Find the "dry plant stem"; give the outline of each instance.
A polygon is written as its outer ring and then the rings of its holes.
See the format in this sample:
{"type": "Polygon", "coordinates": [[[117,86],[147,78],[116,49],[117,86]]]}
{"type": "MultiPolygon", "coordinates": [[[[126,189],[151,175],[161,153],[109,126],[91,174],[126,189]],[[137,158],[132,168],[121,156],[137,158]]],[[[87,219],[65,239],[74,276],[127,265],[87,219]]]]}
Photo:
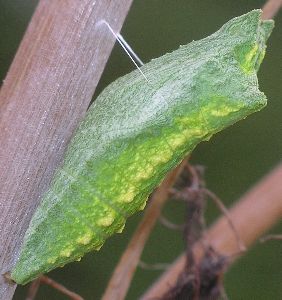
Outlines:
{"type": "Polygon", "coordinates": [[[67,144],[73,132],[84,115],[86,111],[115,41],[106,26],[96,26],[101,19],[106,19],[115,31],[119,31],[125,18],[132,0],[109,1],[78,0],[59,1],[41,0],[37,8],[1,89],[0,94],[0,209],[0,299],[10,300],[13,295],[16,285],[9,284],[1,275],[11,270],[17,257],[27,226],[43,192],[47,189],[55,169],[61,161],[67,144]]]}
{"type": "Polygon", "coordinates": [[[275,240],[282,240],[282,234],[271,234],[267,235],[261,238],[260,241],[261,242],[263,243],[268,241],[275,240]]]}
{"type": "Polygon", "coordinates": [[[175,224],[171,222],[162,215],[160,215],[159,220],[159,221],[161,224],[169,229],[174,230],[183,231],[185,228],[185,224],[175,224]]]}
{"type": "Polygon", "coordinates": [[[38,290],[40,286],[40,278],[35,279],[37,280],[32,281],[32,282],[29,287],[28,292],[26,299],[27,300],[34,300],[38,291],[38,290]]]}
{"type": "Polygon", "coordinates": [[[62,285],[60,284],[48,277],[43,275],[43,276],[40,277],[40,282],[48,285],[59,291],[64,294],[68,296],[70,299],[75,300],[84,300],[81,296],[69,290],[62,285]]]}
{"type": "Polygon", "coordinates": [[[282,0],[268,0],[264,6],[263,5],[262,11],[263,9],[262,19],[272,19],[278,12],[282,5],[282,0]]]}
{"type": "Polygon", "coordinates": [[[109,282],[106,290],[101,300],[120,300],[124,299],[126,295],[144,247],[147,240],[161,212],[161,210],[169,195],[169,191],[175,181],[187,162],[185,159],[177,168],[169,173],[161,184],[154,193],[151,198],[142,220],[139,224],[135,232],[121,258],[109,282]]]}
{"type": "MultiPolygon", "coordinates": [[[[280,165],[275,169],[244,196],[239,200],[237,204],[229,211],[229,215],[232,220],[235,227],[246,247],[250,247],[259,237],[281,219],[282,215],[282,165],[280,165]]],[[[218,253],[231,257],[238,258],[234,254],[238,253],[238,243],[233,231],[230,228],[228,220],[223,216],[207,231],[204,238],[206,243],[210,245],[218,253]]],[[[160,298],[167,292],[170,287],[174,285],[178,276],[185,266],[186,260],[185,253],[179,257],[163,275],[159,279],[140,299],[145,300],[160,298]]],[[[196,259],[199,261],[203,254],[203,249],[202,245],[203,241],[198,241],[193,249],[196,259]]]]}
{"type": "Polygon", "coordinates": [[[81,296],[71,291],[62,285],[53,280],[49,277],[43,275],[43,276],[40,277],[32,282],[29,288],[28,293],[26,300],[34,300],[38,291],[40,284],[43,283],[52,287],[53,288],[66,295],[71,299],[74,300],[84,300],[81,296]]]}
{"type": "Polygon", "coordinates": [[[228,222],[230,227],[233,231],[235,238],[236,236],[238,247],[238,251],[245,251],[246,249],[246,248],[238,233],[236,228],[233,223],[228,210],[225,206],[224,204],[214,193],[207,189],[203,189],[204,193],[210,197],[215,203],[220,210],[226,218],[228,222]]]}

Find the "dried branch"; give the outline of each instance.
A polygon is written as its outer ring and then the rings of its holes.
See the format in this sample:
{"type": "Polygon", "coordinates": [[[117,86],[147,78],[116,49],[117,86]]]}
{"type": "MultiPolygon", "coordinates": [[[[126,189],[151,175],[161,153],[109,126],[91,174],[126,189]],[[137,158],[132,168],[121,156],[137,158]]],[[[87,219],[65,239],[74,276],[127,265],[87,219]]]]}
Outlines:
{"type": "Polygon", "coordinates": [[[26,299],[24,300],[34,300],[36,296],[40,286],[40,277],[32,281],[29,287],[26,299]]]}
{"type": "Polygon", "coordinates": [[[238,251],[246,251],[246,250],[245,246],[238,233],[235,227],[229,214],[229,210],[226,208],[224,204],[214,193],[207,189],[203,189],[203,190],[216,204],[222,213],[226,218],[228,222],[230,227],[233,231],[235,238],[236,236],[238,247],[238,251]]]}
{"type": "MultiPolygon", "coordinates": [[[[66,146],[74,130],[85,113],[115,41],[112,35],[105,26],[95,26],[102,19],[106,19],[116,31],[120,30],[132,0],[110,1],[97,1],[77,0],[61,1],[41,0],[32,19],[0,92],[0,212],[0,274],[10,271],[17,257],[24,234],[42,193],[47,189],[55,169],[61,161],[66,146]]],[[[17,285],[12,285],[0,276],[0,299],[10,300],[17,285]]]]}
{"type": "Polygon", "coordinates": [[[146,210],[143,218],[136,230],[129,243],[112,275],[102,299],[103,300],[119,300],[124,299],[126,295],[137,266],[144,247],[147,240],[161,212],[162,207],[168,198],[170,189],[188,161],[184,160],[179,167],[169,173],[164,180],[151,197],[150,202],[146,210]]]}
{"type": "Polygon", "coordinates": [[[52,288],[57,290],[68,297],[73,300],[84,300],[81,296],[70,290],[66,288],[66,287],[47,276],[43,275],[42,276],[38,278],[32,282],[29,288],[28,293],[26,300],[34,300],[37,294],[40,284],[43,283],[52,287],[52,288]]]}
{"type": "Polygon", "coordinates": [[[59,291],[69,297],[70,299],[75,300],[83,300],[83,298],[79,295],[71,291],[62,285],[57,282],[53,280],[49,277],[43,275],[43,276],[40,277],[40,282],[48,285],[59,291]]]}
{"type": "Polygon", "coordinates": [[[270,234],[268,235],[267,235],[261,238],[260,241],[261,242],[263,243],[271,240],[282,240],[282,234],[270,234]]]}
{"type": "Polygon", "coordinates": [[[270,0],[266,2],[262,9],[263,10],[262,19],[266,20],[269,19],[273,18],[278,12],[282,5],[282,0],[270,0]]]}
{"type": "MultiPolygon", "coordinates": [[[[229,216],[242,240],[247,247],[250,247],[257,239],[261,235],[275,224],[282,216],[282,165],[280,165],[254,187],[244,196],[240,200],[229,212],[229,216]]],[[[193,251],[198,262],[205,252],[202,246],[203,242],[210,245],[218,253],[234,258],[238,257],[238,242],[232,230],[226,217],[222,217],[205,233],[204,241],[200,241],[194,246],[193,251]]],[[[172,265],[146,293],[140,299],[145,300],[160,298],[167,292],[169,288],[175,284],[179,274],[182,272],[186,262],[186,255],[182,254],[172,265]]]]}

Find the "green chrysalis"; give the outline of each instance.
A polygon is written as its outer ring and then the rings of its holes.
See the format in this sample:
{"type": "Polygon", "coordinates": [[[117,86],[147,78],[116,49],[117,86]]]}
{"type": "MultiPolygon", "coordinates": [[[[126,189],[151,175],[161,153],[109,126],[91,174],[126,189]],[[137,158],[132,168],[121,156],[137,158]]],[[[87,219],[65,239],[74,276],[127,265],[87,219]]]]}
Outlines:
{"type": "Polygon", "coordinates": [[[208,139],[217,132],[259,110],[266,105],[266,96],[259,91],[256,74],[265,54],[265,43],[273,28],[273,21],[260,21],[261,11],[255,10],[231,20],[215,33],[204,39],[182,46],[178,50],[151,61],[141,68],[148,79],[148,84],[137,70],[120,78],[108,86],[100,95],[88,111],[85,119],[80,125],[68,148],[63,165],[56,173],[51,186],[34,215],[25,236],[19,259],[11,273],[12,279],[18,283],[24,284],[57,267],[79,259],[87,252],[99,249],[107,238],[114,233],[122,231],[128,217],[144,207],[149,194],[161,181],[169,170],[175,167],[200,142],[208,139]]]}

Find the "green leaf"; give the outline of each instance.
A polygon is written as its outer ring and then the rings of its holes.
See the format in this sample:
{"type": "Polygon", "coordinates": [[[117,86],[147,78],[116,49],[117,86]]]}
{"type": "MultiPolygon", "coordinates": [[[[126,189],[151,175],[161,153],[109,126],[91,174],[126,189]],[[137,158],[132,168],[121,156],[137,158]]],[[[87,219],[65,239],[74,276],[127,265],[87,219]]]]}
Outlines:
{"type": "Polygon", "coordinates": [[[69,146],[62,167],[57,172],[49,190],[44,196],[27,230],[20,256],[10,276],[18,283],[27,283],[41,274],[72,261],[80,259],[86,252],[99,249],[107,238],[116,232],[121,232],[127,217],[144,208],[148,196],[161,181],[169,170],[175,167],[200,142],[208,139],[217,132],[259,110],[266,105],[266,97],[258,88],[256,73],[265,53],[265,43],[273,27],[273,21],[260,21],[261,10],[254,10],[227,23],[218,31],[207,38],[182,46],[178,50],[153,60],[141,68],[148,79],[148,84],[137,70],[118,79],[105,89],[90,108],[85,119],[81,124],[69,146]]]}

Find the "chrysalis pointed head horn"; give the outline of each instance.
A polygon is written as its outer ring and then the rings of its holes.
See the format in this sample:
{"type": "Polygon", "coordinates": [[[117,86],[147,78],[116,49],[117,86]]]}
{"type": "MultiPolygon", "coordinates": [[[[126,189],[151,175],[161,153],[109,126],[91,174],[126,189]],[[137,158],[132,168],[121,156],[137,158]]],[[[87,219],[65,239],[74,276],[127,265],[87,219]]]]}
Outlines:
{"type": "Polygon", "coordinates": [[[266,46],[266,42],[270,35],[274,27],[274,20],[261,20],[262,10],[254,10],[246,14],[233,19],[226,23],[220,30],[224,32],[232,37],[232,40],[235,46],[235,50],[236,56],[243,70],[247,73],[253,72],[257,72],[264,57],[265,53],[266,46]]]}

